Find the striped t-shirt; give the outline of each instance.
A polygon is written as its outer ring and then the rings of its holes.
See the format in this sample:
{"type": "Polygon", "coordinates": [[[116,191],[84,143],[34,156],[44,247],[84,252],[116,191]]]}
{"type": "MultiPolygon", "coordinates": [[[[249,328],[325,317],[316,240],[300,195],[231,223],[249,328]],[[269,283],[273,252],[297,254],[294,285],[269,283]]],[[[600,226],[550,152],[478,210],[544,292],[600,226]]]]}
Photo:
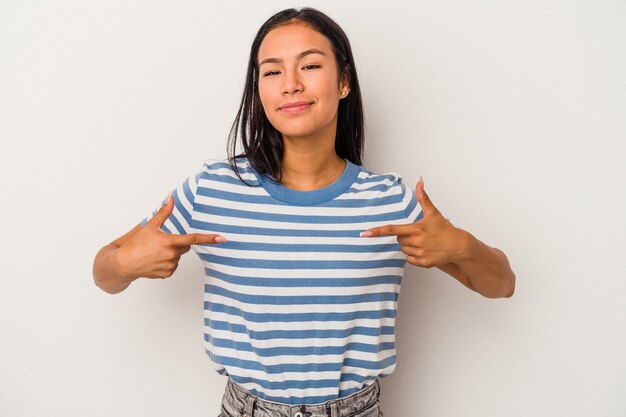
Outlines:
{"type": "MultiPolygon", "coordinates": [[[[396,365],[395,322],[403,271],[406,261],[395,236],[369,238],[358,235],[367,228],[389,224],[407,224],[423,217],[411,186],[406,188],[398,174],[374,174],[348,161],[343,174],[331,185],[312,191],[297,191],[272,181],[253,170],[243,158],[236,162],[247,185],[238,178],[227,161],[207,160],[199,174],[190,177],[171,193],[176,207],[161,229],[168,233],[217,233],[229,239],[224,243],[192,246],[203,263],[205,276],[204,297],[204,335],[206,351],[218,373],[229,376],[237,383],[261,398],[286,404],[315,404],[347,396],[392,373],[396,365]]],[[[142,221],[142,226],[155,214],[156,210],[142,221]]]]}

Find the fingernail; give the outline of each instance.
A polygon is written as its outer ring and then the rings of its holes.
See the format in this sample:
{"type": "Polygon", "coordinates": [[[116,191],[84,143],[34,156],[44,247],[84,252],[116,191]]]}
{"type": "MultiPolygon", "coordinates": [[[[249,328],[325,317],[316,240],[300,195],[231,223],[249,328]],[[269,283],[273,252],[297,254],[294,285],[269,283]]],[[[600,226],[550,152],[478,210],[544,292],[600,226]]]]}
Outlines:
{"type": "Polygon", "coordinates": [[[369,237],[373,236],[373,232],[369,231],[363,231],[365,232],[361,232],[360,235],[362,237],[369,237]]]}
{"type": "Polygon", "coordinates": [[[422,182],[423,184],[423,178],[424,177],[420,176],[419,175],[418,182],[422,182]]]}
{"type": "Polygon", "coordinates": [[[221,236],[217,236],[216,238],[215,236],[215,242],[219,243],[223,243],[228,241],[227,239],[221,236]]]}
{"type": "Polygon", "coordinates": [[[167,197],[165,203],[165,204],[169,204],[169,201],[170,203],[172,193],[170,192],[167,197]]]}

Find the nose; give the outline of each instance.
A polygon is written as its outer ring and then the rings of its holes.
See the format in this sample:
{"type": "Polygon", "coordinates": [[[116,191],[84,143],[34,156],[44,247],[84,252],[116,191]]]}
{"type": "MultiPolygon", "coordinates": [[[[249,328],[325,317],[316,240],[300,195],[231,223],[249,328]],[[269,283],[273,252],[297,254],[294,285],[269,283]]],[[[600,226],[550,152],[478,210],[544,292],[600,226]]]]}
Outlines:
{"type": "Polygon", "coordinates": [[[290,70],[285,70],[283,81],[283,94],[288,94],[292,95],[303,90],[303,85],[298,71],[290,70]]]}

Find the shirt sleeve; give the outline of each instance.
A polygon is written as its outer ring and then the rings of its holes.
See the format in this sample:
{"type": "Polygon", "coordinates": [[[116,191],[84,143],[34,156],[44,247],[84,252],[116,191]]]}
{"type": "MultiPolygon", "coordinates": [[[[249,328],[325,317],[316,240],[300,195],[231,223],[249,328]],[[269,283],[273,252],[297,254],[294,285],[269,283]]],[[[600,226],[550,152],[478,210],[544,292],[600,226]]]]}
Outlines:
{"type": "MultiPolygon", "coordinates": [[[[182,183],[172,190],[172,197],[174,201],[174,207],[172,213],[162,225],[161,230],[170,234],[178,234],[182,235],[190,233],[191,223],[191,219],[194,207],[198,181],[202,172],[185,179],[182,183]]],[[[158,211],[165,203],[166,196],[162,201],[158,208],[146,216],[141,222],[141,227],[144,227],[147,223],[158,211]]]]}
{"type": "Polygon", "coordinates": [[[421,206],[417,200],[414,189],[410,187],[407,187],[405,183],[403,183],[400,177],[399,182],[402,189],[403,201],[405,213],[406,217],[409,222],[417,222],[423,218],[423,211],[421,206]]]}

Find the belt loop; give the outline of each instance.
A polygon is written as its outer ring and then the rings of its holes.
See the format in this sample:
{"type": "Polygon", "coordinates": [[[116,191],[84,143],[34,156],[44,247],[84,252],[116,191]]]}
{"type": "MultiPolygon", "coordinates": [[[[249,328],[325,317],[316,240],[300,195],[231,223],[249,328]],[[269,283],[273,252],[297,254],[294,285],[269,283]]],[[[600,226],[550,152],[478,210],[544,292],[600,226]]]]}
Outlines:
{"type": "Polygon", "coordinates": [[[335,407],[332,401],[328,403],[327,402],[325,410],[327,417],[337,417],[337,412],[333,412],[334,407],[335,407]]]}
{"type": "Polygon", "coordinates": [[[244,415],[241,417],[253,417],[254,415],[254,406],[256,402],[257,398],[257,397],[251,394],[249,394],[246,399],[246,402],[244,410],[244,415]]]}
{"type": "Polygon", "coordinates": [[[335,401],[330,404],[330,409],[331,413],[330,417],[339,417],[338,406],[337,402],[335,401]]]}

